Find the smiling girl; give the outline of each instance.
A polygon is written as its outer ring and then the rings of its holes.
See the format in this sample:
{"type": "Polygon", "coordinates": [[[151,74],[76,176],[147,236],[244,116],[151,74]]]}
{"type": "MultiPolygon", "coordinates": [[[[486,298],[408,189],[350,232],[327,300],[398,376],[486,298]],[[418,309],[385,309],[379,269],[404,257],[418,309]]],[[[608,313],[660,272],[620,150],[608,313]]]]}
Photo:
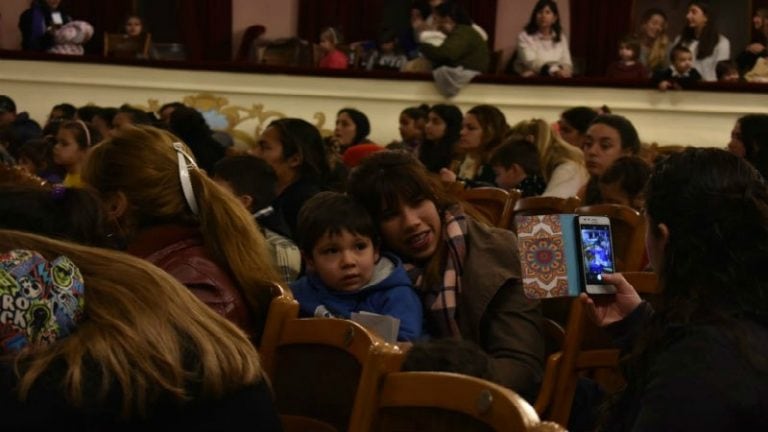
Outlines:
{"type": "Polygon", "coordinates": [[[512,232],[483,225],[466,213],[462,207],[420,163],[409,154],[400,152],[379,152],[365,159],[359,167],[352,171],[347,192],[368,210],[380,232],[384,249],[398,254],[403,260],[416,289],[424,303],[426,329],[433,338],[459,338],[473,341],[493,358],[493,366],[498,375],[498,382],[530,398],[536,393],[541,375],[544,350],[544,340],[541,333],[541,313],[537,302],[527,299],[523,294],[516,238],[512,232]]]}

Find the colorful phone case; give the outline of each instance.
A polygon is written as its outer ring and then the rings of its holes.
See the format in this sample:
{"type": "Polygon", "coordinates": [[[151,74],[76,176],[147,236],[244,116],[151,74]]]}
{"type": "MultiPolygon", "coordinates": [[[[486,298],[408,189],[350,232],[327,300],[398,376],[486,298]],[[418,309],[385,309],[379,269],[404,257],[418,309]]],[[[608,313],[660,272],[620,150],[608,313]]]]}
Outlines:
{"type": "Polygon", "coordinates": [[[554,215],[516,216],[515,221],[518,238],[518,248],[522,266],[523,286],[525,295],[530,298],[550,298],[555,297],[578,296],[581,291],[580,272],[580,266],[578,254],[579,248],[576,233],[575,221],[576,215],[570,214],[556,214],[554,215]]]}

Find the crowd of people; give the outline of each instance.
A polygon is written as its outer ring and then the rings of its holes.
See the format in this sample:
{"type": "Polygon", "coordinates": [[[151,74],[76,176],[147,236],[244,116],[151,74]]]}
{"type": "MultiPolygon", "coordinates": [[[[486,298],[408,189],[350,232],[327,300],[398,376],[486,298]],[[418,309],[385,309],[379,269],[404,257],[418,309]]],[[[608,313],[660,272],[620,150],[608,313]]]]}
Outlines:
{"type": "MultiPolygon", "coordinates": [[[[489,46],[487,34],[456,0],[414,0],[411,9],[411,28],[406,32],[383,28],[368,40],[347,42],[339,26],[325,27],[317,37],[316,66],[320,68],[429,72],[433,74],[438,90],[447,97],[454,96],[477,75],[504,70],[508,74],[526,78],[540,76],[567,78],[584,73],[575,68],[568,39],[556,0],[539,0],[531,12],[527,23],[517,37],[514,51],[506,66],[499,64],[500,56],[489,46]]],[[[615,61],[609,64],[603,76],[616,80],[646,81],[663,90],[688,88],[700,81],[738,82],[743,81],[765,82],[768,78],[768,8],[758,8],[753,15],[750,44],[740,50],[732,49],[730,39],[719,29],[717,12],[707,0],[689,1],[683,23],[669,23],[668,11],[654,7],[643,12],[636,29],[627,29],[624,37],[616,41],[617,51],[615,61]]],[[[62,0],[37,0],[20,16],[19,27],[22,34],[22,48],[26,50],[79,55],[93,34],[93,27],[85,21],[72,19],[61,6],[62,0]]],[[[104,51],[106,56],[145,58],[151,38],[140,16],[133,14],[126,17],[122,37],[113,49],[104,51]]]]}
{"type": "MultiPolygon", "coordinates": [[[[105,108],[56,104],[42,129],[5,95],[0,96],[0,126],[4,163],[0,170],[0,227],[59,239],[49,240],[12,231],[0,232],[1,265],[18,266],[35,259],[55,270],[65,255],[68,268],[79,268],[82,287],[72,294],[81,305],[76,319],[52,323],[45,337],[0,313],[6,361],[0,396],[24,413],[33,401],[54,399],[80,420],[111,424],[163,424],[172,413],[191,411],[199,399],[212,397],[231,408],[256,400],[264,410],[251,414],[267,424],[275,418],[254,351],[262,335],[272,282],[289,285],[304,316],[349,318],[358,311],[390,316],[400,321],[398,339],[422,354],[437,340],[464,340],[486,359],[488,376],[533,401],[541,383],[545,350],[539,303],[524,296],[515,233],[488,225],[483,215],[457,198],[456,188],[495,187],[520,190],[523,196],[580,197],[585,204],[612,203],[645,210],[649,219],[648,254],[671,303],[654,313],[619,276],[605,276],[620,289],[614,300],[583,298],[596,320],[612,329],[633,359],[630,386],[612,405],[616,410],[608,423],[625,430],[637,425],[661,426],[679,421],[660,401],[644,399],[657,379],[674,395],[706,371],[706,361],[681,378],[662,367],[696,354],[695,344],[734,346],[711,358],[712,366],[735,365],[748,371],[743,382],[757,385],[765,372],[738,338],[766,338],[763,279],[747,268],[766,256],[756,236],[768,221],[768,191],[761,178],[768,173],[768,114],[749,114],[736,121],[727,150],[691,149],[664,159],[651,154],[630,120],[603,108],[576,107],[563,112],[559,120],[529,119],[512,124],[494,105],[478,105],[464,112],[450,104],[404,108],[399,120],[402,140],[381,147],[367,138],[372,126],[364,112],[349,107],[339,110],[333,135],[324,138],[314,125],[296,117],[273,120],[257,139],[257,146],[244,152],[210,129],[198,111],[173,101],[152,114],[128,106],[105,108]],[[163,358],[187,347],[156,354],[145,344],[85,349],[87,341],[126,337],[162,317],[180,315],[185,307],[196,310],[186,328],[163,328],[159,336],[194,345],[176,371],[228,371],[228,382],[199,382],[194,393],[173,375],[151,377],[135,388],[121,377],[129,370],[151,368],[138,357],[163,358]],[[140,327],[96,327],[117,310],[98,297],[122,295],[126,282],[150,283],[148,277],[175,298],[154,297],[141,317],[119,316],[140,327]],[[100,365],[115,350],[133,350],[137,363],[110,364],[85,380],[119,379],[107,400],[87,386],[71,383],[72,355],[100,365]],[[679,343],[673,338],[678,326],[688,326],[693,333],[679,343]],[[226,363],[207,363],[211,352],[229,352],[226,363]],[[201,341],[208,333],[224,331],[232,337],[201,341]],[[98,411],[82,411],[81,400],[95,401],[98,411]],[[41,394],[61,380],[64,393],[41,394]],[[728,227],[751,223],[745,237],[728,227]],[[98,267],[105,260],[122,262],[120,269],[98,267]],[[26,331],[26,343],[12,336],[26,331]]],[[[738,404],[758,403],[757,393],[716,393],[720,380],[711,377],[707,397],[730,404],[710,414],[727,426],[761,415],[738,404]]],[[[5,269],[20,285],[24,275],[5,269]]],[[[430,369],[430,362],[422,358],[414,363],[430,369]]],[[[31,294],[9,288],[12,297],[31,294]]],[[[446,362],[433,359],[435,369],[446,362]]]]}
{"type": "MultiPolygon", "coordinates": [[[[483,186],[519,190],[522,196],[579,197],[584,205],[610,203],[642,210],[646,218],[646,245],[650,267],[658,276],[663,298],[654,310],[619,273],[602,277],[617,288],[616,295],[580,297],[592,320],[606,328],[622,351],[627,387],[601,402],[602,417],[587,430],[738,430],[768,422],[764,389],[767,385],[768,275],[761,270],[768,257],[768,114],[747,114],[736,120],[726,149],[689,148],[666,156],[656,155],[629,118],[602,107],[573,106],[555,119],[509,119],[498,107],[484,103],[463,111],[450,103],[404,107],[398,119],[401,139],[385,145],[368,139],[374,125],[362,110],[347,106],[337,112],[334,132],[326,137],[308,121],[290,116],[270,122],[250,149],[239,148],[225,131],[212,131],[200,112],[179,102],[166,103],[155,114],[126,105],[114,107],[55,105],[42,128],[7,95],[0,95],[0,397],[10,429],[36,429],[55,421],[90,429],[130,429],[169,426],[208,430],[248,423],[266,431],[281,429],[271,390],[257,353],[274,282],[290,288],[303,317],[348,318],[361,312],[390,316],[399,322],[398,342],[407,350],[403,370],[447,370],[468,373],[502,384],[533,402],[541,385],[547,348],[540,303],[524,296],[516,234],[491,224],[456,192],[483,186]],[[473,358],[467,365],[450,359],[473,358]]],[[[685,87],[696,69],[708,80],[727,46],[706,4],[694,0],[688,9],[686,30],[671,43],[664,35],[665,14],[654,10],[645,15],[639,33],[621,43],[618,72],[652,74],[661,88],[685,87]]],[[[455,85],[481,69],[488,57],[472,51],[474,69],[452,63],[449,57],[467,43],[484,43],[483,32],[450,0],[413,14],[422,56],[402,62],[383,52],[379,61],[413,67],[430,55],[438,76],[455,85]]],[[[539,1],[520,37],[520,51],[513,63],[520,76],[547,75],[566,79],[574,73],[554,0],[539,1]]],[[[323,32],[327,66],[343,62],[343,53],[333,54],[342,36],[330,29],[323,32]]],[[[56,11],[59,1],[47,0],[48,12],[56,11]]]]}

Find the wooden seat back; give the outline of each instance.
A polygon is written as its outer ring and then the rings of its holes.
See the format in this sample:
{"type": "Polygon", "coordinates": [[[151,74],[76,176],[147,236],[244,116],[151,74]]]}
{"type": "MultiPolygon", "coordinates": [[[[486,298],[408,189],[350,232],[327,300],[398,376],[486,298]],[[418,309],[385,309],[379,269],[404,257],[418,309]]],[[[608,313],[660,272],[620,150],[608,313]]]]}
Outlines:
{"type": "Polygon", "coordinates": [[[577,215],[596,216],[606,216],[610,219],[614,250],[614,257],[616,261],[616,268],[618,272],[634,271],[642,271],[646,263],[646,256],[644,236],[645,232],[645,217],[637,211],[627,206],[615,204],[600,204],[596,205],[578,207],[575,211],[577,215]]]}

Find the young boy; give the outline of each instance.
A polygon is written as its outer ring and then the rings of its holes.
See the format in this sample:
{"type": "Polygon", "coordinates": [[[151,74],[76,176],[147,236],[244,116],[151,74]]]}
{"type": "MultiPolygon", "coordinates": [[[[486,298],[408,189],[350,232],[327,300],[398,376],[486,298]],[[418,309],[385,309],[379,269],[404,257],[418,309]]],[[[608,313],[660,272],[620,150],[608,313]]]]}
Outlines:
{"type": "Polygon", "coordinates": [[[664,91],[669,89],[673,89],[677,90],[687,88],[696,83],[702,80],[702,76],[693,66],[693,57],[692,52],[686,47],[681,45],[677,45],[671,50],[670,57],[671,63],[670,67],[656,72],[652,78],[660,90],[664,91]]]}
{"type": "Polygon", "coordinates": [[[277,176],[271,166],[262,159],[249,155],[238,155],[223,158],[215,164],[213,172],[213,179],[221,186],[234,194],[252,215],[262,231],[269,246],[272,257],[285,282],[289,283],[296,280],[301,271],[301,254],[298,248],[287,236],[289,230],[286,223],[270,205],[276,195],[277,176]]]}
{"type": "Polygon", "coordinates": [[[609,65],[606,74],[607,78],[623,80],[647,80],[650,74],[643,64],[639,60],[641,46],[637,40],[630,38],[624,38],[619,43],[619,60],[609,65]]]}
{"type": "Polygon", "coordinates": [[[540,173],[538,149],[535,144],[525,140],[521,139],[507,142],[495,150],[490,157],[489,163],[496,175],[495,181],[498,187],[505,189],[519,189],[522,193],[522,197],[539,196],[545,191],[546,185],[540,173]]]}
{"type": "Polygon", "coordinates": [[[422,336],[422,305],[400,260],[395,255],[379,254],[379,241],[373,221],[365,209],[348,196],[334,192],[321,192],[306,202],[299,213],[297,229],[298,242],[307,266],[307,275],[290,285],[294,296],[299,303],[301,316],[333,316],[349,319],[352,312],[368,312],[391,316],[400,320],[398,341],[416,341],[422,336]]]}

